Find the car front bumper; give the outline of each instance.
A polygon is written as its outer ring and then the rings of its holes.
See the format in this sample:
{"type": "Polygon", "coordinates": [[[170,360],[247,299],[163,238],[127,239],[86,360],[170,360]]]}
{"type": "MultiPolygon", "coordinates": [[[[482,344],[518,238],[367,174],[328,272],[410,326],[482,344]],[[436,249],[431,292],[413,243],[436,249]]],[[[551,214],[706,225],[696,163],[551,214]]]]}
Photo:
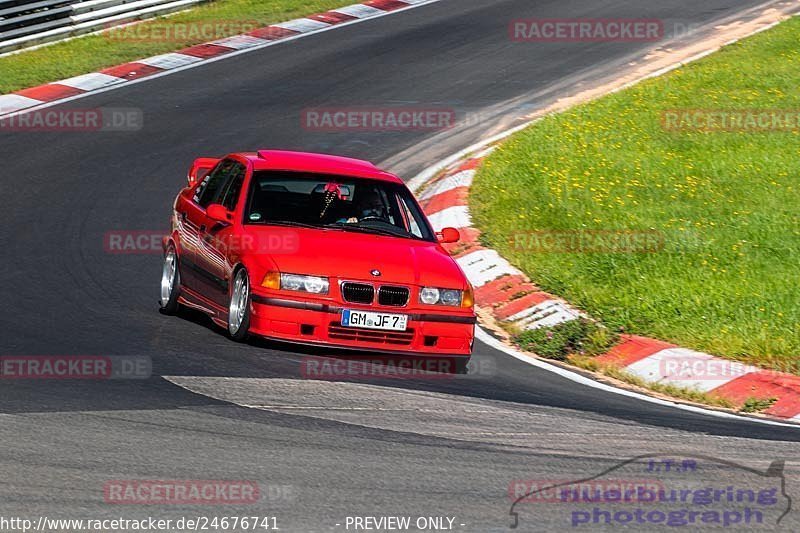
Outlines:
{"type": "Polygon", "coordinates": [[[321,345],[369,351],[393,353],[416,353],[428,355],[451,355],[466,356],[471,355],[476,318],[471,310],[464,309],[463,313],[453,314],[446,312],[439,313],[403,308],[377,308],[346,304],[347,309],[409,315],[408,329],[404,332],[345,327],[341,326],[342,305],[253,294],[250,332],[259,336],[304,344],[321,345]]]}

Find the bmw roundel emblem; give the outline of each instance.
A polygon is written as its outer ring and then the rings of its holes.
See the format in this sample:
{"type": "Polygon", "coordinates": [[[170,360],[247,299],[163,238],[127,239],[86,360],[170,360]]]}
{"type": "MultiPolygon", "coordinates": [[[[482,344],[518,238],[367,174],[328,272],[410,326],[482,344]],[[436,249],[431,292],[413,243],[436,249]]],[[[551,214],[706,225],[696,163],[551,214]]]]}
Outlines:
{"type": "Polygon", "coordinates": [[[371,272],[371,275],[377,277],[381,276],[381,272],[379,270],[375,269],[374,268],[371,272]]]}

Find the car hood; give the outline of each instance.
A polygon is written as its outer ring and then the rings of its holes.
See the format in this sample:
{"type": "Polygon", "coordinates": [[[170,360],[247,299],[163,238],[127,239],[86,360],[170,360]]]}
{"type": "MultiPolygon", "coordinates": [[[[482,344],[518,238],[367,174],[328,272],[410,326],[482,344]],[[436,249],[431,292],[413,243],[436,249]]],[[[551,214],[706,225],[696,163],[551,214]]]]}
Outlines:
{"type": "Polygon", "coordinates": [[[274,227],[252,227],[248,230],[255,233],[258,240],[262,241],[272,235],[280,235],[289,245],[282,249],[272,249],[268,256],[280,272],[306,274],[333,277],[343,280],[365,280],[412,285],[420,285],[462,289],[466,287],[466,279],[459,266],[438,243],[332,229],[318,229],[274,227]],[[380,276],[373,276],[372,270],[380,271],[380,276]]]}

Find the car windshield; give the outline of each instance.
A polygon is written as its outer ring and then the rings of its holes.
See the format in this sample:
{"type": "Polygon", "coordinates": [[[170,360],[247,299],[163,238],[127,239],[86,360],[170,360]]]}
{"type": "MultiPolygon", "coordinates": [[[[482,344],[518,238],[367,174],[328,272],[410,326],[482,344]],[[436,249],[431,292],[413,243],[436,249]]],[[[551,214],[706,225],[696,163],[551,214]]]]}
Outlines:
{"type": "Polygon", "coordinates": [[[286,171],[256,171],[253,176],[244,216],[244,224],[269,224],[336,228],[347,231],[370,233],[434,241],[434,236],[416,202],[406,187],[399,184],[351,177],[286,171]]]}

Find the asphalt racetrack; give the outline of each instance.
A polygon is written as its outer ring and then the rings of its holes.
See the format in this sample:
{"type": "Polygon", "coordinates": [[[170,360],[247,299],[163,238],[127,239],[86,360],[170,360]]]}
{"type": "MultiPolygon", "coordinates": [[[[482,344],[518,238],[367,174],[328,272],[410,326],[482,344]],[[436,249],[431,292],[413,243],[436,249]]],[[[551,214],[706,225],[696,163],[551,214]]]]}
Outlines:
{"type": "MultiPolygon", "coordinates": [[[[309,355],[348,357],[341,354],[262,342],[235,344],[203,317],[187,312],[173,318],[157,311],[160,254],[108,254],[103,235],[112,230],[167,231],[172,199],[183,184],[193,158],[268,147],[333,153],[369,159],[408,179],[428,165],[497,131],[569,90],[613,77],[660,43],[512,43],[507,33],[510,20],[521,18],[654,18],[698,29],[680,39],[700,38],[705,28],[760,3],[740,0],[660,0],[445,0],[411,10],[325,32],[64,104],[71,108],[117,107],[141,110],[145,125],[140,131],[80,133],[0,133],[4,205],[1,209],[3,268],[0,354],[148,356],[154,373],[146,380],[36,382],[4,380],[0,387],[0,516],[67,518],[274,516],[281,531],[354,531],[347,517],[451,517],[453,531],[506,531],[512,523],[510,487],[593,477],[664,480],[657,468],[645,472],[620,462],[652,453],[656,463],[701,455],[695,468],[669,472],[698,487],[726,488],[784,481],[787,495],[800,489],[796,460],[798,429],[684,411],[588,387],[520,361],[479,341],[474,348],[477,374],[343,382],[303,379],[300,362],[309,355]],[[251,505],[126,506],[106,503],[103,490],[110,479],[181,480],[256,480],[262,497],[251,505]],[[406,106],[453,108],[466,121],[443,135],[432,131],[314,132],[300,124],[304,108],[406,106]],[[774,461],[772,475],[785,459],[783,476],[762,476],[774,461]]],[[[517,505],[520,531],[620,528],[599,516],[575,515],[570,505],[523,502],[517,505]]],[[[764,513],[762,528],[798,530],[800,519],[791,511],[775,524],[790,500],[778,490],[778,501],[764,513]]],[[[635,520],[625,527],[635,530],[653,529],[635,520]]]]}

